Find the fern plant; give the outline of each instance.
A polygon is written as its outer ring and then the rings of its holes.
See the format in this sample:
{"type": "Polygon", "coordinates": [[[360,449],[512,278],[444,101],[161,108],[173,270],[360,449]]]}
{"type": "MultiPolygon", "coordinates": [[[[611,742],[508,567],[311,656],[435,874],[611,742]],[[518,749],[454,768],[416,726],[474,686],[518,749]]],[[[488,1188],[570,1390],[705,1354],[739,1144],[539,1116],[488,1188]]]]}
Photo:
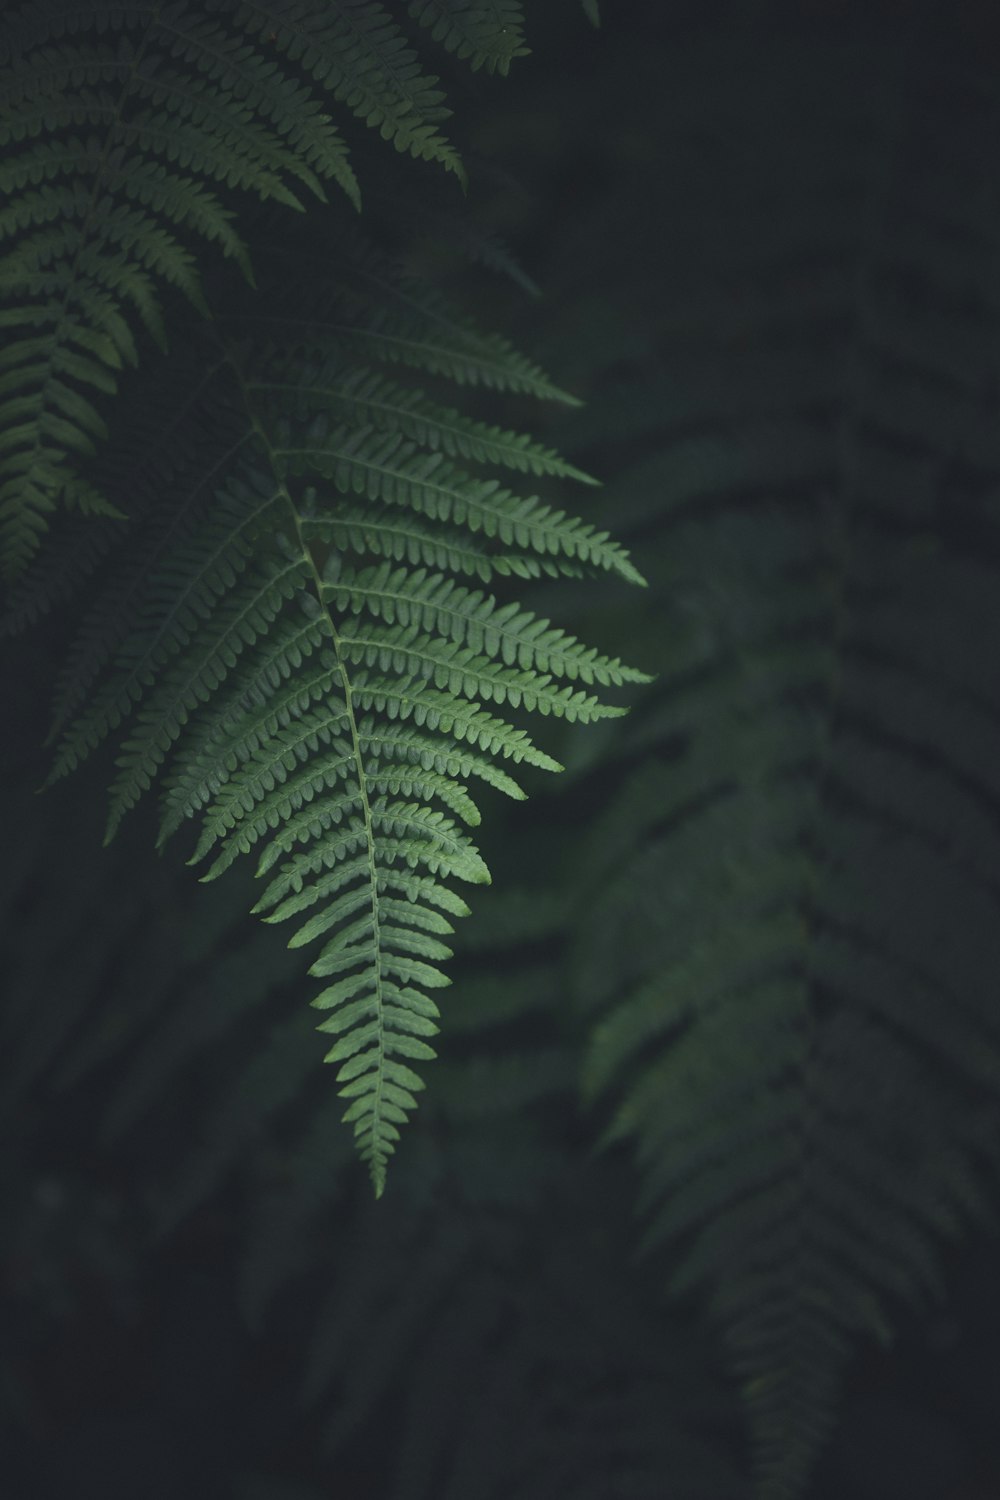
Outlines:
{"type": "Polygon", "coordinates": [[[584,748],[578,764],[594,772],[577,805],[609,804],[565,866],[579,874],[573,987],[593,1026],[583,1083],[614,1141],[634,1145],[645,1237],[674,1296],[702,1290],[723,1333],[748,1406],[762,1500],[804,1495],[836,1420],[846,1362],[865,1336],[888,1342],[905,1308],[943,1294],[946,1242],[995,1217],[1000,1036],[994,990],[1000,928],[1000,822],[996,482],[994,184],[975,142],[997,104],[994,86],[972,70],[952,72],[944,51],[804,35],[779,49],[711,31],[673,57],[634,52],[622,61],[629,99],[655,76],[665,104],[653,146],[664,202],[644,194],[648,166],[610,168],[623,95],[614,93],[586,148],[622,190],[554,240],[555,260],[593,245],[589,266],[578,256],[556,357],[591,398],[587,420],[555,431],[578,462],[619,467],[612,494],[624,533],[649,558],[650,592],[618,628],[615,647],[657,673],[658,683],[606,744],[584,748]],[[602,308],[619,331],[616,346],[591,341],[602,308]],[[586,277],[599,282],[593,317],[580,311],[586,277]],[[610,318],[605,267],[617,264],[610,318]],[[669,202],[671,234],[655,235],[669,202]]]}
{"type": "MultiPolygon", "coordinates": [[[[122,369],[139,358],[138,330],[166,348],[165,292],[178,292],[206,313],[201,264],[207,250],[221,251],[253,283],[252,256],[237,226],[237,210],[248,194],[300,211],[332,190],[360,207],[360,191],[344,131],[353,118],[405,153],[464,177],[459,154],[441,131],[448,112],[436,76],[426,72],[398,19],[374,0],[249,0],[233,5],[227,0],[90,0],[68,8],[58,0],[9,7],[0,39],[0,194],[5,199],[0,219],[0,326],[7,336],[0,372],[0,566],[9,579],[35,554],[51,516],[62,508],[112,515],[116,504],[80,468],[106,436],[105,405],[117,389],[122,369]]],[[[525,49],[517,0],[498,5],[414,2],[407,11],[417,26],[471,66],[504,72],[525,49]]]]}

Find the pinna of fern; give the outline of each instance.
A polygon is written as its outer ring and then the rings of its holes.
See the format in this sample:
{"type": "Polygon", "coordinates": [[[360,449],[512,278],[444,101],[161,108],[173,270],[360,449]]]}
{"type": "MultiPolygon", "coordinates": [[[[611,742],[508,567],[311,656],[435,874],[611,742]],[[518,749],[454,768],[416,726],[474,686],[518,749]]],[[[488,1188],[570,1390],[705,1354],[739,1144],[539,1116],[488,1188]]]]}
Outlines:
{"type": "Polygon", "coordinates": [[[480,819],[469,784],[477,781],[520,799],[516,767],[559,768],[508,713],[524,709],[581,723],[623,712],[594,691],[645,678],[495,591],[510,578],[609,572],[639,581],[626,553],[604,533],[500,475],[549,483],[578,473],[550,450],[521,434],[473,419],[411,383],[414,370],[431,386],[478,385],[552,398],[559,395],[537,368],[496,338],[482,334],[366,244],[341,233],[328,251],[283,240],[260,256],[267,292],[260,297],[221,296],[210,356],[195,325],[187,353],[164,365],[162,392],[135,396],[143,412],[181,409],[168,456],[148,451],[148,416],[123,433],[104,478],[138,484],[148,502],[100,567],[57,694],[51,781],[110,739],[118,746],[107,836],[156,781],[162,793],[162,840],[192,817],[202,824],[192,863],[211,859],[203,879],[214,879],[240,854],[255,854],[264,888],[255,908],[269,922],[295,921],[291,947],[323,942],[309,969],[326,984],[315,1000],[358,1146],[380,1193],[389,1156],[422,1082],[414,1066],[430,1058],[453,921],[468,910],[455,887],[490,879],[469,831],[480,819]]]}

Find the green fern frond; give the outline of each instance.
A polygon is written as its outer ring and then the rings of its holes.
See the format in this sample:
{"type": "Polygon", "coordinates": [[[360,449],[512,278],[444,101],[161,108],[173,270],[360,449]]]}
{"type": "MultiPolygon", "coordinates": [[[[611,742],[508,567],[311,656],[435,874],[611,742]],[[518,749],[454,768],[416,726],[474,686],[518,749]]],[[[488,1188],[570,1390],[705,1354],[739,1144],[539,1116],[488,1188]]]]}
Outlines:
{"type": "MultiPolygon", "coordinates": [[[[41,0],[12,10],[0,39],[0,198],[0,288],[8,305],[0,319],[8,334],[0,391],[4,448],[0,456],[0,559],[8,579],[19,575],[33,556],[53,514],[66,505],[98,511],[103,503],[81,478],[80,463],[105,436],[100,401],[116,391],[121,368],[137,361],[136,325],[164,348],[163,293],[171,287],[206,312],[194,243],[222,252],[254,283],[249,251],[235,226],[234,190],[301,210],[300,192],[320,201],[331,182],[359,207],[359,189],[343,137],[323,106],[331,98],[403,153],[434,162],[462,177],[460,158],[439,129],[447,113],[436,79],[426,73],[390,13],[369,0],[262,0],[256,3],[194,5],[184,0],[153,8],[136,0],[111,5],[95,0],[68,9],[57,0],[41,0]]],[[[481,17],[472,27],[484,46],[504,35],[503,18],[481,17]]]]}
{"type": "MultiPolygon", "coordinates": [[[[303,359],[300,311],[281,322],[296,246],[288,244],[263,338],[255,308],[223,316],[232,340],[209,360],[195,405],[181,385],[179,405],[203,422],[159,473],[143,471],[151,492],[147,515],[108,562],[57,705],[60,733],[49,780],[58,779],[109,739],[117,745],[107,835],[157,781],[165,786],[161,840],[191,816],[203,824],[192,862],[209,861],[206,880],[215,879],[242,854],[254,854],[265,887],[255,909],[272,922],[299,915],[294,946],[326,938],[309,971],[328,982],[313,1003],[322,1011],[348,1123],[380,1193],[389,1156],[423,1081],[414,1065],[431,1058],[451,917],[466,910],[452,883],[485,883],[490,875],[468,831],[480,821],[470,779],[522,798],[503,762],[558,770],[557,762],[502,713],[522,709],[581,723],[622,713],[587,689],[644,681],[645,677],[516,604],[458,582],[475,547],[479,570],[499,578],[528,573],[525,558],[633,577],[626,554],[605,536],[553,507],[457,469],[442,453],[446,446],[515,473],[560,476],[565,468],[549,449],[413,393],[381,365],[345,373],[340,343],[316,320],[303,359]],[[380,424],[326,426],[333,367],[348,390],[378,395],[380,424]],[[388,527],[411,527],[402,559],[384,557],[388,527]]],[[[311,305],[350,304],[351,328],[365,334],[371,295],[353,300],[352,287],[385,275],[374,254],[340,240],[336,279],[298,283],[311,305]]],[[[415,283],[405,282],[409,319],[436,326],[432,372],[464,354],[479,338],[415,283]]],[[[514,356],[497,380],[517,387],[525,366],[514,356]]]]}

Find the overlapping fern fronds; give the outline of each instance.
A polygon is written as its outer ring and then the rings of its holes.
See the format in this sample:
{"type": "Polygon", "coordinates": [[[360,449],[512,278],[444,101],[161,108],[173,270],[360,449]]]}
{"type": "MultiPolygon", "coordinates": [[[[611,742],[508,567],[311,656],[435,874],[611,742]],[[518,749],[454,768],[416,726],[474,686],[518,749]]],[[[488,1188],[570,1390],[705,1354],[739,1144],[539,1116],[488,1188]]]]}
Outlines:
{"type": "Polygon", "coordinates": [[[516,798],[524,795],[512,768],[557,766],[506,713],[526,709],[583,723],[622,712],[591,691],[643,677],[492,591],[509,578],[611,571],[632,582],[639,578],[620,546],[499,473],[545,482],[577,472],[531,438],[468,417],[409,383],[412,368],[440,386],[467,384],[552,397],[559,394],[528,360],[454,316],[444,303],[343,231],[324,244],[313,219],[308,240],[261,247],[267,296],[220,306],[215,352],[192,333],[190,364],[166,368],[167,392],[137,398],[163,422],[172,399],[182,412],[163,462],[142,421],[117,444],[107,479],[147,494],[146,510],[107,558],[58,690],[54,779],[111,738],[118,744],[108,834],[156,781],[163,785],[163,838],[194,816],[203,828],[193,861],[210,860],[205,880],[219,875],[240,854],[254,853],[266,884],[256,908],[270,922],[295,920],[292,947],[324,941],[309,971],[328,982],[316,1000],[358,1144],[380,1192],[387,1159],[422,1081],[412,1065],[430,1057],[452,921],[468,909],[453,885],[489,879],[468,831],[480,818],[468,785],[476,780],[516,798]]]}
{"type": "MultiPolygon", "coordinates": [[[[247,193],[298,210],[333,186],[357,206],[361,195],[343,130],[353,116],[400,151],[463,176],[459,156],[441,130],[448,112],[437,78],[426,71],[392,12],[371,0],[207,0],[85,0],[68,7],[59,0],[35,0],[6,10],[0,41],[0,325],[6,341],[0,364],[0,565],[8,578],[20,574],[57,509],[107,514],[113,502],[80,472],[106,435],[105,400],[116,391],[122,368],[137,362],[141,331],[165,346],[164,295],[173,289],[204,310],[201,258],[207,247],[222,252],[252,282],[251,254],[236,225],[237,209],[247,193]]],[[[517,4],[484,7],[443,3],[410,6],[411,15],[458,57],[503,71],[523,49],[517,4]]]]}
{"type": "MultiPolygon", "coordinates": [[[[663,180],[677,234],[654,244],[635,226],[627,239],[651,256],[621,277],[620,308],[638,291],[628,364],[604,378],[595,359],[589,421],[570,452],[595,464],[603,441],[629,456],[614,493],[652,563],[649,601],[617,643],[660,675],[619,736],[623,785],[578,862],[592,889],[580,925],[577,985],[596,1016],[585,1080],[592,1097],[615,1106],[610,1136],[636,1143],[648,1244],[664,1252],[675,1290],[703,1287],[723,1329],[748,1402],[764,1500],[798,1497],[835,1422],[842,1369],[863,1334],[889,1339],[902,1307],[941,1289],[943,1242],[993,1211],[1000,1040],[994,981],[1000,959],[1000,538],[994,501],[1000,458],[995,408],[995,196],[976,141],[996,111],[996,93],[973,75],[952,80],[940,59],[805,42],[757,58],[712,38],[710,54],[683,57],[665,89],[663,180]],[[968,106],[959,120],[947,100],[960,81],[968,106]]],[[[598,209],[620,235],[639,190],[626,182],[620,214],[598,209]]],[[[573,368],[572,331],[559,357],[573,368]]]]}

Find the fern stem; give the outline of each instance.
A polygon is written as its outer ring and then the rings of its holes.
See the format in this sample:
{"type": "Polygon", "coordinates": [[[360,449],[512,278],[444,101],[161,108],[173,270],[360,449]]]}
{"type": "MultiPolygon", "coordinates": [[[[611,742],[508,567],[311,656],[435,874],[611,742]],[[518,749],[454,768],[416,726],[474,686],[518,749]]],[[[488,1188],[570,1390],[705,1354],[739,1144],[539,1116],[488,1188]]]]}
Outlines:
{"type": "Polygon", "coordinates": [[[369,1129],[373,1146],[370,1167],[376,1198],[382,1197],[385,1181],[385,1162],[376,1145],[380,1137],[382,1093],[386,1056],[377,870],[372,812],[363,752],[353,701],[353,689],[339,633],[324,593],[322,577],[315,556],[303,530],[300,514],[281,472],[277,453],[263,425],[256,415],[247,382],[234,354],[225,348],[226,356],[242,395],[251,426],[264,452],[276,486],[276,497],[287,504],[305,572],[323,615],[334,652],[344,699],[345,715],[354,763],[365,838],[373,938],[373,977],[378,1059],[371,1120],[369,1129]]]}

